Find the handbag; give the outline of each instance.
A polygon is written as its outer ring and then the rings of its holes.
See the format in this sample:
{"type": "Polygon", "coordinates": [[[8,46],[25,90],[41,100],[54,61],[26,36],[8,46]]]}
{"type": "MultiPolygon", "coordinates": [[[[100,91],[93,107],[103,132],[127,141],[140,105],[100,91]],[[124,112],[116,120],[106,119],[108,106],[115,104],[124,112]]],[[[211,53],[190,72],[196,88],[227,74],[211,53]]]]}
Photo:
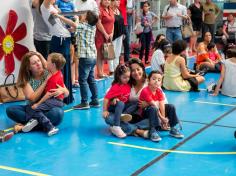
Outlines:
{"type": "Polygon", "coordinates": [[[5,79],[4,84],[0,86],[0,102],[5,103],[5,102],[9,102],[20,101],[25,100],[25,96],[23,92],[22,88],[17,87],[16,83],[15,82],[15,76],[13,74],[9,74],[5,79]],[[7,84],[7,82],[6,84],[7,80],[11,77],[12,77],[12,83],[7,84]]]}
{"type": "Polygon", "coordinates": [[[105,42],[103,45],[103,53],[104,59],[108,60],[112,60],[115,59],[115,55],[114,46],[112,42],[105,42]]]}
{"type": "Polygon", "coordinates": [[[143,33],[144,28],[141,24],[141,22],[140,22],[136,23],[136,24],[134,28],[134,33],[137,35],[141,34],[142,33],[143,33]]]}
{"type": "Polygon", "coordinates": [[[186,21],[181,27],[182,37],[184,38],[188,38],[192,36],[193,35],[193,31],[192,24],[190,21],[186,21]]]}

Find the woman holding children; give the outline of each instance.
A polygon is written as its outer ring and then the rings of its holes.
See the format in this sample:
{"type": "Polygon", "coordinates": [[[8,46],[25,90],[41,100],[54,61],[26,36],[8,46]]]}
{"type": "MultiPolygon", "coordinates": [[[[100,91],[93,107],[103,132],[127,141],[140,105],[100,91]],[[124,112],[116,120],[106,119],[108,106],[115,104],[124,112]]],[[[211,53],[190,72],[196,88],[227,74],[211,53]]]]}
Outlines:
{"type": "MultiPolygon", "coordinates": [[[[160,137],[155,130],[152,135],[150,132],[151,127],[157,129],[161,128],[161,123],[159,122],[158,115],[158,110],[156,107],[150,106],[144,101],[139,101],[140,94],[144,87],[148,86],[147,77],[145,71],[145,67],[141,61],[137,59],[132,59],[129,61],[130,73],[130,91],[129,96],[124,109],[122,109],[122,113],[128,114],[132,114],[132,121],[128,122],[131,119],[125,118],[120,121],[120,127],[126,135],[131,135],[140,136],[146,138],[150,138],[154,141],[159,141],[160,137]],[[142,109],[145,114],[140,114],[140,108],[142,109]],[[150,122],[152,119],[152,124],[150,127],[150,122]]],[[[173,136],[178,138],[182,138],[183,136],[176,128],[174,131],[174,127],[179,121],[174,106],[170,104],[165,104],[165,113],[168,118],[169,124],[173,128],[172,132],[173,136]]],[[[105,117],[105,121],[110,125],[114,125],[114,114],[111,112],[109,112],[109,116],[105,117]]],[[[122,116],[119,118],[122,119],[122,116]]]]}
{"type": "MultiPolygon", "coordinates": [[[[40,54],[36,52],[30,51],[23,56],[21,66],[19,73],[19,78],[17,79],[21,80],[21,84],[19,86],[23,88],[23,91],[27,100],[28,100],[28,104],[31,104],[40,100],[44,91],[47,81],[49,77],[49,72],[45,69],[47,68],[45,59],[40,54]]],[[[6,112],[9,118],[18,123],[24,124],[19,126],[21,126],[21,127],[28,122],[29,119],[26,118],[26,107],[29,105],[14,105],[7,108],[6,112]]],[[[49,110],[50,111],[45,111],[44,114],[50,121],[54,126],[56,126],[60,124],[62,120],[64,113],[63,109],[58,107],[56,107],[49,110]]],[[[65,97],[69,95],[69,92],[66,87],[57,86],[59,87],[56,89],[52,89],[48,95],[50,97],[56,97],[59,95],[64,94],[65,97]]]]}

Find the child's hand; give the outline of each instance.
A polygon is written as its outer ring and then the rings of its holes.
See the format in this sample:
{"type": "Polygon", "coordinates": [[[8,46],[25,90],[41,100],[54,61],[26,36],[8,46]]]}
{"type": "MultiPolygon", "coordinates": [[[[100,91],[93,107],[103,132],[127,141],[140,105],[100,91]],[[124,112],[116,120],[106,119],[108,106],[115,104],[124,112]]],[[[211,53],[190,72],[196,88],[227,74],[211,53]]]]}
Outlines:
{"type": "Polygon", "coordinates": [[[38,106],[38,104],[36,103],[31,106],[31,107],[34,111],[38,106]]]}
{"type": "Polygon", "coordinates": [[[169,120],[168,118],[164,117],[165,118],[161,118],[162,123],[168,124],[169,120]]]}
{"type": "Polygon", "coordinates": [[[107,111],[103,111],[103,118],[107,118],[109,116],[109,112],[107,111]]]}
{"type": "Polygon", "coordinates": [[[110,103],[112,105],[116,105],[117,103],[117,102],[121,101],[117,98],[115,98],[111,100],[110,103]]]}
{"type": "Polygon", "coordinates": [[[170,128],[169,124],[167,123],[161,123],[161,128],[164,130],[169,130],[170,128]]]}
{"type": "Polygon", "coordinates": [[[149,104],[145,101],[143,101],[139,100],[138,105],[139,107],[143,109],[149,106],[149,104]]]}

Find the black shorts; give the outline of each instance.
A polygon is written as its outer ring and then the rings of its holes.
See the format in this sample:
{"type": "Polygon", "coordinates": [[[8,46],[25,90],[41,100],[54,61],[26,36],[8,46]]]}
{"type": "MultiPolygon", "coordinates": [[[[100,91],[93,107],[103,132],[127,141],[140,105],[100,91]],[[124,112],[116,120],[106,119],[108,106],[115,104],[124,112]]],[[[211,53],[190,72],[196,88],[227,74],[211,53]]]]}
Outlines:
{"type": "Polygon", "coordinates": [[[194,77],[190,78],[189,78],[186,80],[190,83],[191,89],[189,90],[194,91],[198,92],[199,91],[198,88],[198,82],[196,78],[194,77]]]}
{"type": "Polygon", "coordinates": [[[201,22],[199,23],[195,22],[197,23],[192,23],[193,31],[201,31],[202,29],[202,23],[201,22]]]}

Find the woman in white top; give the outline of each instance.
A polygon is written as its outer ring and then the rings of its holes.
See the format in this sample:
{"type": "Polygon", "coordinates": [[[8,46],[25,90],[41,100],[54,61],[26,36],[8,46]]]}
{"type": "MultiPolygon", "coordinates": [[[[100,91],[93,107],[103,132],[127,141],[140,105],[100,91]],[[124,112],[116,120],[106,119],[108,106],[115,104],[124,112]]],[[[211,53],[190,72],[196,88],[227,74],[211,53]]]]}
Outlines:
{"type": "Polygon", "coordinates": [[[66,27],[63,23],[64,22],[67,23],[67,21],[62,21],[58,18],[56,18],[54,14],[58,14],[58,9],[55,8],[53,4],[55,3],[55,0],[44,0],[43,3],[40,8],[43,19],[49,28],[52,39],[50,45],[50,53],[55,52],[63,54],[66,60],[66,63],[62,71],[65,79],[64,78],[65,85],[68,89],[70,93],[68,97],[64,99],[64,103],[68,104],[72,103],[73,99],[72,90],[71,71],[70,50],[70,37],[71,37],[70,33],[66,27]]]}
{"type": "Polygon", "coordinates": [[[215,90],[213,94],[213,96],[217,96],[219,92],[219,91],[221,87],[221,93],[224,95],[236,98],[236,83],[235,79],[236,71],[236,49],[229,49],[227,52],[227,57],[230,59],[225,60],[222,65],[222,68],[220,77],[215,90]]]}

